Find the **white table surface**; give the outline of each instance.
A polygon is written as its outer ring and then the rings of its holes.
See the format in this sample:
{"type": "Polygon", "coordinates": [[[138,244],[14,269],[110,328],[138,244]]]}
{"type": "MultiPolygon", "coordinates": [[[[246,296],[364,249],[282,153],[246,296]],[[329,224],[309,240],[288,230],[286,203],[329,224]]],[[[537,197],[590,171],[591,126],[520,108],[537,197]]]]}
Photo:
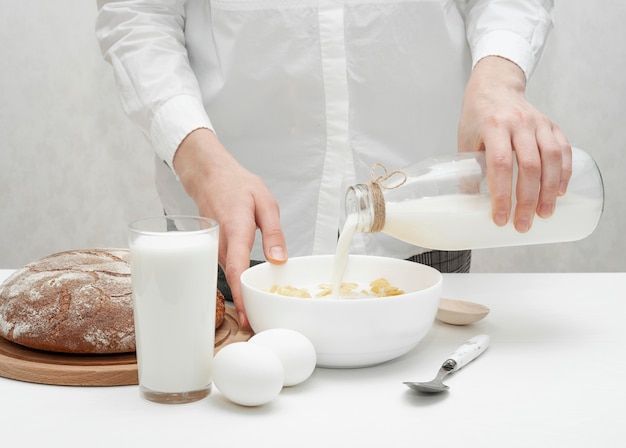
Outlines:
{"type": "MultiPolygon", "coordinates": [[[[444,296],[479,302],[491,308],[490,316],[473,326],[457,327],[436,323],[425,339],[407,355],[384,364],[368,368],[340,370],[318,368],[304,384],[284,389],[274,401],[262,407],[248,408],[229,403],[215,387],[208,399],[185,405],[159,405],[140,399],[137,386],[109,387],[72,387],[41,385],[0,378],[0,440],[26,446],[107,446],[246,447],[261,446],[284,447],[534,447],[626,447],[626,273],[600,273],[596,274],[445,274],[443,286],[444,296]],[[481,357],[445,380],[451,390],[441,395],[420,395],[408,389],[401,382],[431,380],[447,355],[465,340],[481,332],[491,335],[491,346],[481,357]]],[[[10,274],[10,270],[0,270],[0,282],[10,274]]]]}

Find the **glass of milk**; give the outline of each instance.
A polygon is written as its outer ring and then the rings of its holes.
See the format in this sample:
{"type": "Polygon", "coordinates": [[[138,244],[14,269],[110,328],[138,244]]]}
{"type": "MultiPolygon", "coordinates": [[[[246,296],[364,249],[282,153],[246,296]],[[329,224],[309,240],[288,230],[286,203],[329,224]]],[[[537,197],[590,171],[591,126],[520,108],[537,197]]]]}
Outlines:
{"type": "Polygon", "coordinates": [[[139,382],[141,397],[151,401],[161,403],[185,403],[199,400],[209,395],[212,386],[211,367],[214,351],[215,318],[219,224],[215,221],[206,218],[187,216],[162,216],[142,219],[129,224],[129,241],[139,382]]]}

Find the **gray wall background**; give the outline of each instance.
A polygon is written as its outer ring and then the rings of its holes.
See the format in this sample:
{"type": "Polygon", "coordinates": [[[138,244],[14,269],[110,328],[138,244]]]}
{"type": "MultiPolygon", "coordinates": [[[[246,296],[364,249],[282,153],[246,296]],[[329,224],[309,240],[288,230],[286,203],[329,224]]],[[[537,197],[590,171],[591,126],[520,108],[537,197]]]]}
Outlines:
{"type": "MultiPolygon", "coordinates": [[[[95,0],[22,0],[0,2],[0,268],[15,268],[57,251],[80,248],[126,246],[126,226],[129,221],[162,212],[152,181],[152,152],[146,140],[124,115],[116,95],[110,68],[101,58],[94,35],[95,0]]],[[[605,212],[595,234],[580,242],[474,251],[472,272],[579,272],[626,271],[626,239],[622,232],[626,217],[624,199],[626,192],[626,2],[619,0],[592,2],[585,0],[556,0],[556,25],[541,63],[529,85],[528,95],[532,102],[556,121],[573,144],[593,153],[603,174],[606,192],[605,212]]]]}

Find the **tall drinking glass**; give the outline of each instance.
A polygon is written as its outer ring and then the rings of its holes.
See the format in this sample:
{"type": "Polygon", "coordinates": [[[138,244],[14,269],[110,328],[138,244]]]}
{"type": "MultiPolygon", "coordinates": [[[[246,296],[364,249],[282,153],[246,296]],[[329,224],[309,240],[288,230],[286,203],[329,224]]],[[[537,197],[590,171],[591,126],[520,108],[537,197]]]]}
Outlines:
{"type": "Polygon", "coordinates": [[[209,395],[212,385],[211,368],[214,350],[215,316],[219,225],[211,219],[189,216],[159,216],[139,220],[129,224],[129,241],[136,341],[140,394],[144,399],[160,403],[185,403],[199,400],[209,395]]]}

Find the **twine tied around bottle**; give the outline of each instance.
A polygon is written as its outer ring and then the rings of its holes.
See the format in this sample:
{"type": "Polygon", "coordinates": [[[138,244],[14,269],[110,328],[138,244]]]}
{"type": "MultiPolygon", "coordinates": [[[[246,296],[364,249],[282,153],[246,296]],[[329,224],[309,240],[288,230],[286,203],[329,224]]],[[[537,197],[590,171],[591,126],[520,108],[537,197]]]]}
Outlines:
{"type": "Polygon", "coordinates": [[[372,195],[374,214],[373,220],[370,232],[378,232],[383,229],[385,222],[385,200],[383,194],[383,190],[390,190],[398,188],[405,184],[407,180],[407,175],[404,171],[396,170],[389,172],[383,163],[376,162],[371,169],[371,180],[368,185],[372,195]],[[376,173],[377,169],[381,169],[383,174],[378,176],[376,173]]]}

